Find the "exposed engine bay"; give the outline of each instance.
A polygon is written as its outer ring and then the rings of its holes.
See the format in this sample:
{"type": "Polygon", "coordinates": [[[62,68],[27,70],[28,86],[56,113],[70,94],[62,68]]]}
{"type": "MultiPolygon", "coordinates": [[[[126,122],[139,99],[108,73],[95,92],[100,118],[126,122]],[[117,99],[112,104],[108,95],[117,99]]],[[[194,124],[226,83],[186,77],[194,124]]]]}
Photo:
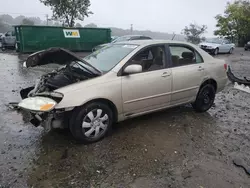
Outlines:
{"type": "Polygon", "coordinates": [[[94,78],[103,74],[101,71],[91,65],[83,59],[77,56],[73,53],[65,49],[61,48],[51,48],[49,49],[40,51],[30,55],[24,63],[23,66],[27,68],[32,67],[43,65],[54,64],[60,65],[60,68],[49,73],[43,75],[37,79],[35,84],[31,87],[25,88],[20,91],[21,98],[24,99],[19,103],[9,103],[9,107],[16,110],[20,110],[24,112],[28,112],[30,116],[30,122],[35,126],[42,125],[47,131],[53,128],[65,128],[62,122],[70,116],[66,114],[71,113],[72,109],[67,109],[53,110],[55,105],[61,101],[64,96],[60,93],[55,92],[55,90],[69,85],[89,79],[94,78]]]}
{"type": "Polygon", "coordinates": [[[42,76],[38,79],[36,81],[35,86],[27,88],[24,89],[20,91],[21,98],[23,99],[28,97],[32,97],[40,93],[46,92],[50,92],[59,88],[78,82],[94,77],[96,76],[92,75],[91,75],[83,71],[80,67],[78,68],[75,66],[80,66],[76,63],[73,64],[75,65],[67,65],[61,68],[50,73],[46,74],[42,76]]]}
{"type": "Polygon", "coordinates": [[[20,90],[20,94],[22,99],[35,96],[40,93],[49,92],[68,85],[75,83],[101,75],[101,72],[90,65],[82,59],[76,56],[71,52],[61,48],[52,48],[47,50],[41,51],[30,55],[24,64],[24,66],[28,67],[32,67],[41,65],[50,64],[50,63],[62,65],[59,69],[52,72],[44,75],[39,78],[36,82],[34,86],[20,90]]]}

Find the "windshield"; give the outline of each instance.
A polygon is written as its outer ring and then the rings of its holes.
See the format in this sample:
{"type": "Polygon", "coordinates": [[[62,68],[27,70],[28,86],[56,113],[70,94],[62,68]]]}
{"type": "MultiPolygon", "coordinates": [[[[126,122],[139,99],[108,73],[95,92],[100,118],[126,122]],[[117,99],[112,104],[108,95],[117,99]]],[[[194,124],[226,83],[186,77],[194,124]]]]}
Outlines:
{"type": "Polygon", "coordinates": [[[99,75],[100,73],[98,72],[90,66],[89,66],[86,64],[80,61],[73,61],[72,63],[71,61],[70,67],[76,69],[80,69],[90,75],[99,75]]]}
{"type": "Polygon", "coordinates": [[[206,39],[206,42],[211,43],[217,43],[218,44],[222,42],[218,39],[206,39]]]}
{"type": "Polygon", "coordinates": [[[85,61],[103,72],[107,72],[113,68],[116,65],[124,58],[136,48],[139,46],[135,45],[131,45],[117,44],[114,44],[103,47],[82,59],[85,61]]]}

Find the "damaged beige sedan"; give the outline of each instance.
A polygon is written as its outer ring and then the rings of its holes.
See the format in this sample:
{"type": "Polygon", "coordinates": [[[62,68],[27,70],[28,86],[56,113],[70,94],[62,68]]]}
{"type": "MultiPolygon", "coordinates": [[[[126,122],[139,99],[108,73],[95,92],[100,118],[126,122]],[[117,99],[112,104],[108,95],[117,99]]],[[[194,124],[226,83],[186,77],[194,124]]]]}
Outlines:
{"type": "Polygon", "coordinates": [[[23,100],[18,104],[18,108],[29,111],[32,116],[31,123],[36,126],[43,125],[46,129],[57,128],[68,128],[76,139],[84,143],[90,143],[98,141],[104,137],[110,130],[113,124],[134,117],[175,106],[191,103],[194,109],[198,112],[204,112],[210,109],[214,102],[216,93],[222,90],[227,82],[227,77],[226,72],[227,66],[224,61],[214,58],[198,47],[189,43],[181,42],[159,40],[145,40],[141,41],[133,41],[111,44],[93,53],[82,59],[78,57],[73,53],[61,48],[53,48],[30,55],[24,65],[26,67],[32,67],[52,63],[61,64],[60,68],[39,78],[34,86],[21,90],[21,96],[23,100]]]}

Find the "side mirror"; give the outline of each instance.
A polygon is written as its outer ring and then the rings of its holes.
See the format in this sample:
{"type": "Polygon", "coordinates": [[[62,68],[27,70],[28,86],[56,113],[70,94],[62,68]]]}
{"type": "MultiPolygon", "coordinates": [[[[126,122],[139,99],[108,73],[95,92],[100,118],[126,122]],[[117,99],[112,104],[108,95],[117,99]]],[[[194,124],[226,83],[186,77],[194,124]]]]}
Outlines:
{"type": "Polygon", "coordinates": [[[142,72],[142,66],[141,65],[133,64],[128,66],[124,69],[124,73],[129,74],[133,74],[142,72]]]}

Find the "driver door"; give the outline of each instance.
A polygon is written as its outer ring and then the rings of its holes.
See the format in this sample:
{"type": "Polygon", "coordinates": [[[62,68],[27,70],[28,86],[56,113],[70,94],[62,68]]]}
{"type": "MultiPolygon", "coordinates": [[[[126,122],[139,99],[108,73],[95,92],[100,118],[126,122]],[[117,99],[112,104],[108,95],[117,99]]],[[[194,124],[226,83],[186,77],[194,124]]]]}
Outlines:
{"type": "Polygon", "coordinates": [[[166,68],[166,53],[164,44],[151,47],[147,48],[141,51],[130,60],[125,66],[126,67],[132,64],[138,64],[142,66],[142,72],[128,75],[122,75],[122,88],[123,108],[125,116],[134,116],[137,114],[149,112],[158,109],[168,106],[170,103],[171,96],[172,78],[171,69],[166,68]]]}

